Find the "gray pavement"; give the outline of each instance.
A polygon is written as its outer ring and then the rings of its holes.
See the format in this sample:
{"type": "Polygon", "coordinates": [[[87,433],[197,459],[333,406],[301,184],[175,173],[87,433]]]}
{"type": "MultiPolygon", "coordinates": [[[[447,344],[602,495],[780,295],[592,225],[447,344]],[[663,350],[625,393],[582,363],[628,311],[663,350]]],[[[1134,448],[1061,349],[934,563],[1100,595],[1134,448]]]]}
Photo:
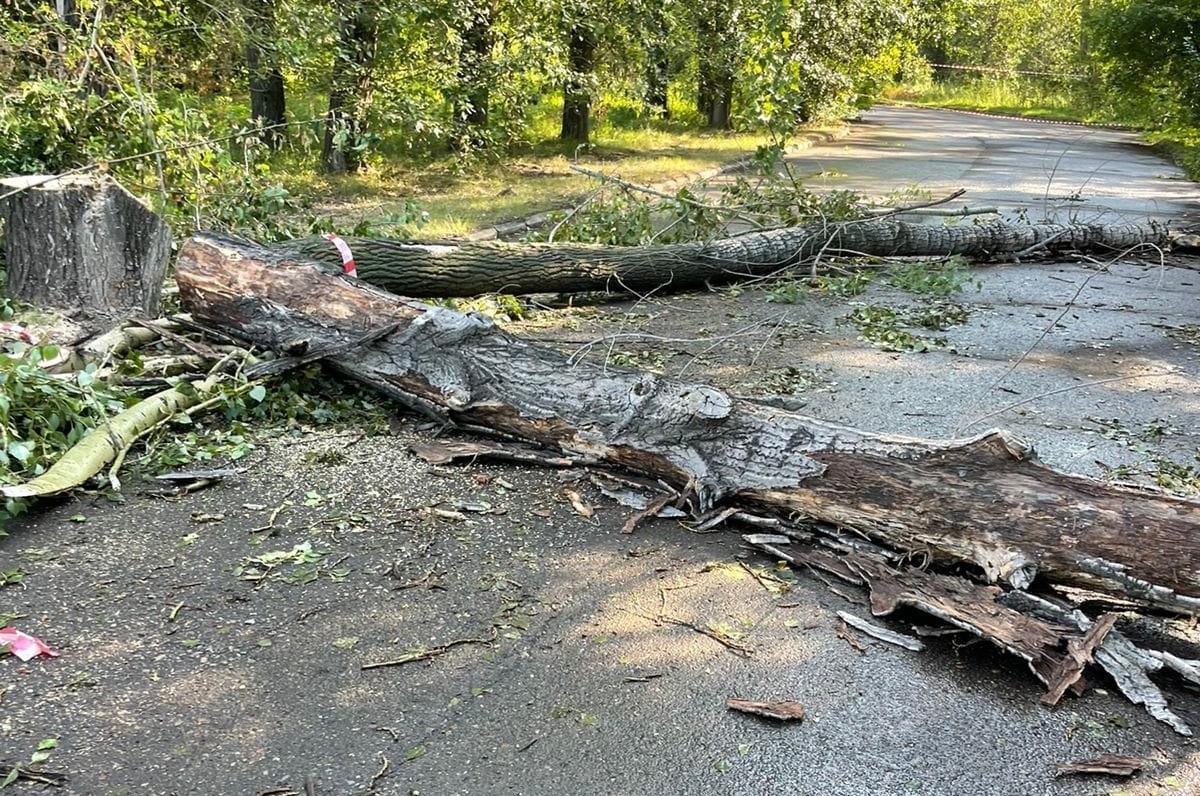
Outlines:
{"type": "Polygon", "coordinates": [[[881,199],[915,187],[937,198],[964,187],[968,194],[948,207],[997,206],[1006,217],[1108,223],[1170,217],[1178,219],[1200,210],[1200,188],[1185,179],[1179,168],[1165,161],[1134,134],[1122,130],[987,116],[957,111],[879,105],[863,113],[851,136],[843,141],[799,153],[791,163],[808,187],[853,190],[881,199]]]}
{"type": "MultiPolygon", "coordinates": [[[[571,509],[555,472],[510,466],[430,467],[406,450],[434,432],[407,418],[376,438],[316,431],[260,440],[243,476],[177,501],[140,497],[132,477],[126,504],[81,495],[33,512],[0,541],[0,570],[17,565],[28,573],[24,585],[0,590],[0,613],[25,614],[18,624],[62,649],[62,658],[25,664],[0,660],[0,759],[26,758],[42,737],[61,739],[47,767],[67,773],[69,794],[303,794],[307,778],[314,794],[735,794],[1009,796],[1109,794],[1170,796],[1200,792],[1200,758],[1195,747],[1117,696],[1110,682],[1051,711],[1038,704],[1038,684],[1019,661],[957,636],[934,640],[922,654],[869,641],[861,654],[838,636],[835,610],[868,611],[803,573],[788,594],[771,595],[739,565],[773,566],[730,533],[695,535],[673,521],[657,520],[628,537],[618,532],[629,511],[582,485],[597,514],[589,520],[571,509]],[[300,584],[275,579],[256,587],[235,574],[242,558],[307,542],[347,573],[300,584]],[[1097,778],[1054,779],[1053,763],[1108,753],[1146,755],[1148,771],[1129,784],[1097,778]],[[801,725],[775,726],[724,709],[730,697],[799,699],[810,713],[801,725]],[[688,627],[654,622],[657,612],[741,634],[754,653],[743,659],[688,627]],[[364,671],[360,665],[461,639],[492,637],[494,641],[462,645],[424,662],[364,671]],[[429,510],[457,500],[491,507],[458,520],[429,510]],[[261,530],[273,508],[288,502],[270,536],[261,530]]],[[[922,354],[887,353],[864,342],[844,319],[855,302],[914,307],[925,301],[878,281],[858,298],[813,296],[797,304],[770,303],[770,286],[541,313],[515,330],[566,348],[620,330],[697,343],[641,341],[620,352],[743,393],[790,368],[805,373],[805,412],[871,429],[936,437],[1001,425],[1026,436],[1051,465],[1098,476],[1121,464],[1153,474],[1158,461],[1193,467],[1200,442],[1200,275],[1193,260],[1165,264],[1127,261],[1100,271],[1077,263],[1001,265],[974,270],[980,284],[953,298],[971,311],[967,323],[944,332],[949,346],[922,354]]],[[[1165,678],[1172,707],[1200,730],[1200,699],[1165,678]]],[[[885,138],[904,150],[907,126],[868,128],[871,151],[885,138]]],[[[855,140],[810,153],[814,169],[846,151],[866,151],[855,140]]],[[[878,190],[902,189],[909,178],[877,171],[878,190]]],[[[904,632],[927,619],[902,613],[889,624],[904,632]]],[[[1170,627],[1187,653],[1188,627],[1170,627]]],[[[10,793],[41,793],[37,786],[17,784],[10,793]]]]}

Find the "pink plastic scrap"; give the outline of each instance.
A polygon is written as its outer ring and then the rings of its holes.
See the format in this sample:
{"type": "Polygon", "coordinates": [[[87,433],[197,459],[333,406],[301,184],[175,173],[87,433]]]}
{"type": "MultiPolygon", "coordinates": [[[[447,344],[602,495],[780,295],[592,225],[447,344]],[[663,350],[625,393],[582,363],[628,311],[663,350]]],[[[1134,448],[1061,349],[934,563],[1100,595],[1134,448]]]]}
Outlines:
{"type": "Polygon", "coordinates": [[[7,646],[9,652],[22,661],[26,662],[40,655],[55,657],[60,655],[39,639],[19,631],[11,627],[0,628],[0,647],[7,646]]]}

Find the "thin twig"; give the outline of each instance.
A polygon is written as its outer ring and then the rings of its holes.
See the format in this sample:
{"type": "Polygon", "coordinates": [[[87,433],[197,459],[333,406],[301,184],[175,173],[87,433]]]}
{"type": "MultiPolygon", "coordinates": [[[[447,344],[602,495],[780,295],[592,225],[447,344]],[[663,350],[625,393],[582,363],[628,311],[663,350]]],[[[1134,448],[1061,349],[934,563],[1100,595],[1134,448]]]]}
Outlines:
{"type": "Polygon", "coordinates": [[[457,639],[436,647],[413,650],[397,658],[373,663],[363,664],[359,669],[364,670],[403,665],[419,661],[428,660],[445,654],[455,647],[470,644],[485,644],[494,642],[498,636],[497,630],[493,626],[490,636],[485,638],[467,638],[457,639]]]}

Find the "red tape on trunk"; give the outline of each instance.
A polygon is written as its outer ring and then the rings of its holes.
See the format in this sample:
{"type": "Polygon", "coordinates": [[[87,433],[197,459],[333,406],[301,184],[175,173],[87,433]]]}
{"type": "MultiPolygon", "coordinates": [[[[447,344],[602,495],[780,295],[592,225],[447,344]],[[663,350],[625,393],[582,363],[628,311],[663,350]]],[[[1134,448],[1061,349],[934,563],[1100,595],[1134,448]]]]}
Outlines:
{"type": "Polygon", "coordinates": [[[339,253],[342,259],[344,273],[352,277],[357,277],[356,264],[353,255],[349,246],[343,238],[333,234],[326,234],[324,237],[333,244],[339,253]]]}

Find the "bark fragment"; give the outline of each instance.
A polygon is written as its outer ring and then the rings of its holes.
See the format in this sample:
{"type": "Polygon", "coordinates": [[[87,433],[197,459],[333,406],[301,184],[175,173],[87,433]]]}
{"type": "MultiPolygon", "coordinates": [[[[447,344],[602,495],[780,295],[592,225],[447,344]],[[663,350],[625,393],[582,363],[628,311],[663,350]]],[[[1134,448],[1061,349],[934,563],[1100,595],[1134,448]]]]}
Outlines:
{"type": "Polygon", "coordinates": [[[772,701],[755,701],[733,697],[729,697],[726,701],[726,706],[730,709],[779,721],[802,721],[805,716],[805,707],[800,703],[792,700],[772,701]]]}
{"type": "Polygon", "coordinates": [[[1056,776],[1061,776],[1083,774],[1102,774],[1123,777],[1129,777],[1141,770],[1144,764],[1143,759],[1131,756],[1107,754],[1095,759],[1083,760],[1057,764],[1056,769],[1056,776]]]}

